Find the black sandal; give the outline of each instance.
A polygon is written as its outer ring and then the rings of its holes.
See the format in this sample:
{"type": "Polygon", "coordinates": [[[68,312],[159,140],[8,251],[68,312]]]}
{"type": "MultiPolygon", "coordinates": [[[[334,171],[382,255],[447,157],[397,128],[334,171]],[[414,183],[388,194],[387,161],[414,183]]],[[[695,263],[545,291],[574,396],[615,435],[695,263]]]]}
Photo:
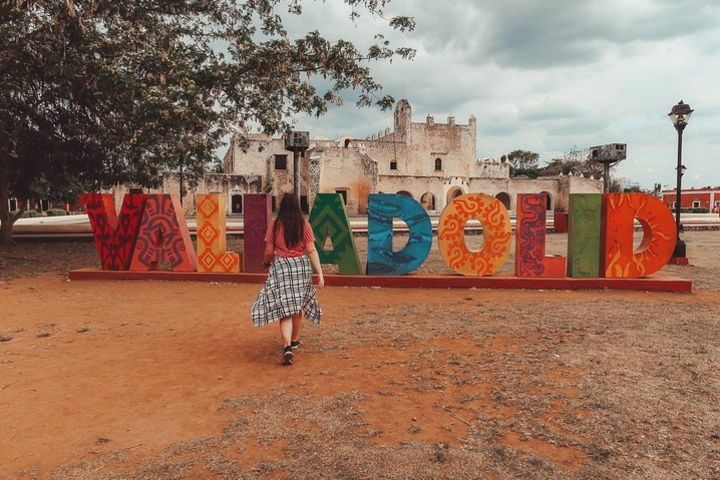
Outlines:
{"type": "Polygon", "coordinates": [[[290,346],[285,346],[283,356],[280,362],[283,366],[284,365],[288,366],[293,364],[293,354],[292,350],[290,346]]]}

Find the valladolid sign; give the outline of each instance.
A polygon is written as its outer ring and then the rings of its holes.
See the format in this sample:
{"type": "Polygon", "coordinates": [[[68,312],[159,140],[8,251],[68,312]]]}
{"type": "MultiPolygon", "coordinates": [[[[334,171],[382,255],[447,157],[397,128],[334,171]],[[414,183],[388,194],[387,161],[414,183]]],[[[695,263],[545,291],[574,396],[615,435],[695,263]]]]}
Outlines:
{"type": "MultiPolygon", "coordinates": [[[[118,215],[111,195],[91,193],[81,197],[89,217],[103,270],[198,272],[263,272],[262,259],[265,231],[272,220],[270,195],[244,194],[244,253],[226,251],[225,197],[219,194],[196,194],[197,224],[197,250],[193,244],[179,200],[169,194],[127,194],[118,215]]],[[[661,269],[671,257],[676,241],[675,223],[670,209],[655,197],[637,193],[617,194],[574,194],[570,196],[569,229],[567,256],[549,256],[545,254],[546,194],[518,194],[515,236],[515,277],[628,278],[646,277],[661,269]],[[643,226],[643,239],[637,251],[633,249],[634,220],[643,226]]],[[[366,272],[362,266],[340,194],[317,194],[309,219],[322,263],[335,264],[342,275],[395,276],[413,273],[424,263],[431,249],[433,235],[430,218],[424,208],[413,199],[399,194],[370,194],[368,205],[368,247],[366,272]],[[393,223],[396,219],[405,222],[410,230],[407,245],[399,251],[392,250],[393,223]],[[333,249],[323,249],[329,236],[333,249]]],[[[506,263],[510,252],[512,233],[508,211],[500,201],[486,194],[470,193],[455,198],[443,209],[437,228],[438,247],[445,262],[453,271],[468,277],[490,276],[506,263]],[[464,236],[465,225],[473,218],[483,225],[483,248],[477,252],[467,247],[464,236]]]]}

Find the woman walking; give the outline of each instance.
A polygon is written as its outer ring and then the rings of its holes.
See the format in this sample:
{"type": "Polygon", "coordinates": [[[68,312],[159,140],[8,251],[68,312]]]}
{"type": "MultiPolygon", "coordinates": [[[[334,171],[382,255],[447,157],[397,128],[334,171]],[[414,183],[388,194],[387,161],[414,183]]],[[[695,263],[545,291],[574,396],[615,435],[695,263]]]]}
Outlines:
{"type": "Polygon", "coordinates": [[[304,220],[296,195],[285,193],[282,198],[276,219],[270,224],[265,237],[264,264],[269,268],[269,275],[252,308],[252,318],[255,326],[264,326],[278,319],[284,345],[283,355],[281,361],[282,365],[293,365],[293,351],[299,347],[300,343],[298,339],[303,312],[307,319],[317,324],[321,321],[322,311],[316,297],[316,291],[312,284],[312,266],[319,275],[319,288],[324,287],[324,279],[312,229],[308,222],[304,220]]]}

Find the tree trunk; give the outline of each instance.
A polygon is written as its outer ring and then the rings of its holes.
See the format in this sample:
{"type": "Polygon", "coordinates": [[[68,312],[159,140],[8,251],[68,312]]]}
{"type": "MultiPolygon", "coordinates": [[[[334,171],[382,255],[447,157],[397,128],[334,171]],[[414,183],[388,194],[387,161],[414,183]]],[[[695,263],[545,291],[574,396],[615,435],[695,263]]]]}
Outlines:
{"type": "Polygon", "coordinates": [[[9,209],[9,186],[5,180],[4,175],[0,177],[0,245],[6,246],[13,244],[13,237],[12,232],[15,221],[21,216],[25,209],[24,205],[20,207],[18,215],[13,215],[9,209]]]}

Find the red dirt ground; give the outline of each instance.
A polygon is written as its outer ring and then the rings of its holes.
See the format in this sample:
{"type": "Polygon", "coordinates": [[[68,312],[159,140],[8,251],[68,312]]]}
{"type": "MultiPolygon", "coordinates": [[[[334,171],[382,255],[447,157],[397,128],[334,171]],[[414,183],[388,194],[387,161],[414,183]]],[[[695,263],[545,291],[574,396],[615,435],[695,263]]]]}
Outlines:
{"type": "MultiPolygon", "coordinates": [[[[533,354],[550,336],[562,343],[563,332],[530,331],[522,338],[502,330],[509,318],[487,314],[511,295],[515,305],[550,311],[568,303],[587,306],[598,301],[598,292],[533,292],[327,288],[319,294],[328,315],[319,328],[307,326],[304,346],[292,368],[278,366],[279,342],[276,325],[254,330],[247,315],[259,286],[162,282],[68,282],[55,274],[14,280],[0,290],[3,318],[1,334],[12,339],[0,343],[0,398],[2,402],[0,457],[3,478],[45,478],[59,467],[92,461],[108,452],[122,452],[123,460],[102,473],[126,471],[142,465],[172,445],[196,438],[220,435],[234,416],[233,410],[220,408],[227,399],[247,395],[259,397],[292,393],[306,399],[328,398],[349,392],[361,393],[357,408],[363,421],[353,433],[371,439],[374,445],[393,447],[412,440],[459,448],[476,423],[532,417],[566,441],[546,440],[518,429],[502,429],[493,444],[539,457],[568,474],[579,471],[591,461],[592,450],[586,446],[596,435],[567,428],[568,416],[578,419],[598,414],[573,404],[587,378],[588,366],[575,361],[533,373],[533,354]],[[503,372],[481,367],[489,354],[495,358],[518,357],[516,368],[532,372],[531,394],[548,403],[542,410],[531,414],[521,403],[498,400],[503,372]],[[412,307],[422,301],[442,322],[429,315],[427,321],[395,329],[403,337],[389,338],[383,322],[413,322],[418,314],[412,307]],[[381,313],[375,337],[368,325],[353,326],[359,310],[381,313]],[[461,335],[464,322],[483,322],[491,329],[482,344],[474,334],[461,335]],[[459,312],[468,312],[465,318],[454,317],[459,312]]],[[[260,443],[250,437],[235,460],[242,468],[282,456],[287,440],[260,443]]],[[[694,295],[653,294],[652,302],[682,305],[688,309],[719,305],[718,292],[705,291],[694,295]]],[[[643,305],[648,294],[605,292],[602,301],[643,305]]],[[[194,465],[185,478],[205,478],[201,467],[194,465]]],[[[502,478],[502,469],[487,468],[488,478],[502,478]]],[[[52,478],[81,478],[57,474],[52,478]]]]}

